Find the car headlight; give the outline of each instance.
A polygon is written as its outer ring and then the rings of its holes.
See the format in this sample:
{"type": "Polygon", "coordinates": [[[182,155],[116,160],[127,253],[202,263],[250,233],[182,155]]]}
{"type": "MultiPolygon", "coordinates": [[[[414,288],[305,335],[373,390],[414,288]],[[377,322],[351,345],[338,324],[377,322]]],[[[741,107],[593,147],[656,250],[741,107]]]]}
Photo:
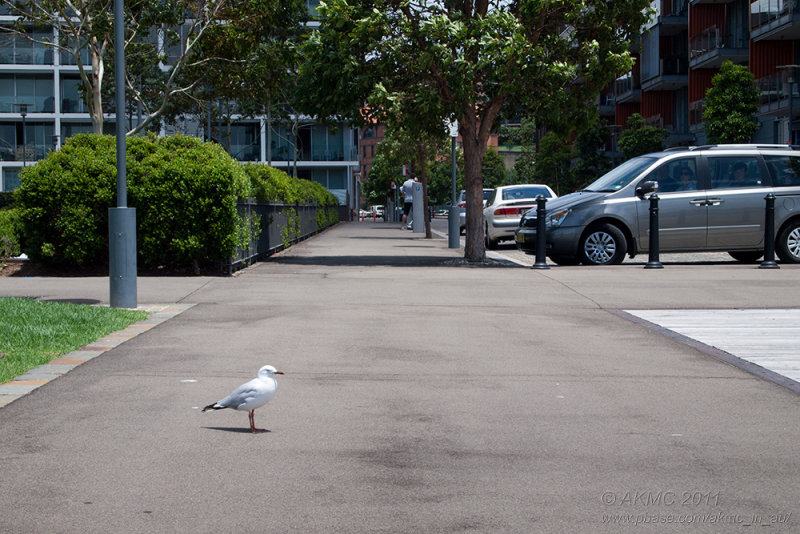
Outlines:
{"type": "Polygon", "coordinates": [[[551,214],[547,214],[545,226],[550,227],[557,227],[561,225],[569,214],[571,210],[562,210],[551,214]]]}

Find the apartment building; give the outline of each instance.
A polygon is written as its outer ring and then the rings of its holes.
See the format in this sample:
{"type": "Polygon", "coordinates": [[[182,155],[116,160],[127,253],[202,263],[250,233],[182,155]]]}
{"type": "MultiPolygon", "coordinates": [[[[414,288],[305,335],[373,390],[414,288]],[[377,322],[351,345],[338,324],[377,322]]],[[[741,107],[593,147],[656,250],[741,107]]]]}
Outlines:
{"type": "Polygon", "coordinates": [[[788,143],[800,141],[798,117],[797,85],[800,80],[798,49],[800,41],[800,0],[653,0],[655,14],[645,31],[634,44],[635,66],[618,78],[609,92],[601,96],[600,111],[610,119],[609,104],[614,104],[613,123],[617,130],[624,127],[631,113],[641,113],[647,124],[666,128],[670,134],[665,143],[669,146],[706,143],[702,116],[705,94],[712,84],[712,79],[726,59],[749,67],[763,93],[757,118],[760,126],[752,141],[762,143],[788,143]]]}
{"type": "MultiPolygon", "coordinates": [[[[90,118],[80,92],[78,68],[71,56],[9,32],[0,32],[0,191],[11,191],[19,186],[19,169],[45,157],[50,150],[58,149],[65,140],[76,134],[92,131],[90,118]]],[[[209,133],[205,117],[186,117],[177,127],[162,126],[160,134],[167,135],[178,132],[219,141],[238,161],[268,163],[291,174],[321,183],[339,199],[340,204],[357,209],[356,179],[359,169],[358,130],[345,124],[330,128],[304,117],[293,117],[285,121],[272,120],[268,117],[242,117],[233,115],[231,124],[212,124],[209,133]]],[[[0,25],[11,25],[14,20],[5,6],[0,6],[0,25]]],[[[114,135],[116,116],[106,115],[105,132],[114,135]]],[[[34,34],[40,40],[52,37],[53,30],[41,29],[34,34]]],[[[308,9],[313,14],[319,0],[307,0],[308,9]]],[[[125,118],[129,121],[136,120],[135,116],[125,118]]],[[[89,63],[88,54],[83,63],[89,63]]]]}

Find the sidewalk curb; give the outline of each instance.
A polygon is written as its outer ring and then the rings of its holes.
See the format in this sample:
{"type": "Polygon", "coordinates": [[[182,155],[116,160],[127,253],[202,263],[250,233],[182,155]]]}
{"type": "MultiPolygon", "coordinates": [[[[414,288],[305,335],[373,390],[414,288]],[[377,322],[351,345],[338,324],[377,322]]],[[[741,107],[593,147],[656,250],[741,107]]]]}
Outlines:
{"type": "Polygon", "coordinates": [[[147,319],[134,323],[124,329],[110,333],[92,343],[30,370],[8,382],[0,385],[0,408],[5,406],[90,360],[102,355],[106,352],[170,319],[191,308],[194,304],[154,304],[136,307],[151,314],[147,319]]]}

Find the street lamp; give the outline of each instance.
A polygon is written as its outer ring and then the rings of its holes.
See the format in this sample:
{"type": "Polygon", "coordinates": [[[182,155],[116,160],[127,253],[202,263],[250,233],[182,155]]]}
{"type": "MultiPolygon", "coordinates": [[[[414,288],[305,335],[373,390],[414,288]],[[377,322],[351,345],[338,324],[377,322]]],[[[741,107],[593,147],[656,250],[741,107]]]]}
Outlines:
{"type": "Polygon", "coordinates": [[[27,110],[28,104],[22,103],[24,104],[16,104],[20,109],[20,113],[22,120],[22,147],[23,163],[23,167],[27,166],[26,165],[26,153],[27,149],[26,134],[26,122],[27,110]]]}
{"type": "Polygon", "coordinates": [[[125,73],[123,0],[114,0],[113,8],[115,56],[116,105],[117,207],[108,209],[109,219],[109,301],[111,307],[122,308],[137,308],[136,216],[135,208],[127,207],[127,197],[125,121],[125,73]]]}
{"type": "Polygon", "coordinates": [[[460,248],[460,225],[456,194],[456,140],[459,128],[458,121],[454,120],[448,122],[450,136],[451,138],[451,172],[452,176],[451,191],[451,204],[448,213],[448,244],[449,248],[460,248]]]}

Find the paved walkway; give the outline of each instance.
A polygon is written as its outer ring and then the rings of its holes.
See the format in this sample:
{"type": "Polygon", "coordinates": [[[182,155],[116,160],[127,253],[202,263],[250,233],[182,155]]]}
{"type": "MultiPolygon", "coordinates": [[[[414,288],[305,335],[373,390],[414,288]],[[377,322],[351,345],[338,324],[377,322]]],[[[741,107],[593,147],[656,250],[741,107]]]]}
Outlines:
{"type": "MultiPolygon", "coordinates": [[[[746,265],[677,265],[651,271],[634,264],[606,268],[556,267],[540,271],[499,263],[469,267],[444,239],[428,240],[387,223],[341,224],[231,278],[139,278],[139,304],[187,305],[178,315],[123,342],[0,409],[0,455],[3,467],[0,532],[583,532],[616,533],[634,527],[637,532],[800,532],[800,461],[797,457],[799,396],[790,389],[711,355],[711,347],[666,330],[682,328],[651,311],[707,314],[724,323],[730,310],[757,310],[774,318],[800,309],[800,265],[765,271],[746,265]],[[268,363],[284,372],[276,398],[254,415],[267,434],[250,435],[245,413],[225,411],[202,414],[199,408],[222,397],[268,363]]],[[[108,302],[108,281],[102,278],[0,278],[0,294],[108,302]]],[[[761,345],[769,329],[763,328],[749,346],[761,345]]]]}

